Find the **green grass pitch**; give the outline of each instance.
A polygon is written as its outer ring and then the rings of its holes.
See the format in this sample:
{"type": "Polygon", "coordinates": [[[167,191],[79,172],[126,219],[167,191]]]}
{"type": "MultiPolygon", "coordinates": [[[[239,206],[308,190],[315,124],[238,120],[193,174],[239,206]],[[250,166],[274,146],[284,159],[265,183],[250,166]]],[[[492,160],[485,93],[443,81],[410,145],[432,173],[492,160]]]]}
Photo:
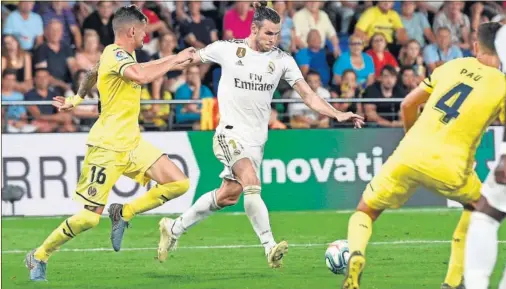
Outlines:
{"type": "MultiPolygon", "coordinates": [[[[324,255],[326,244],[338,239],[345,239],[349,213],[321,212],[298,212],[294,213],[271,213],[271,221],[276,240],[286,239],[291,246],[282,269],[276,270],[268,268],[263,252],[246,216],[242,214],[217,213],[188,231],[180,240],[179,249],[170,256],[167,262],[162,264],[155,260],[158,237],[158,222],[161,216],[140,216],[133,220],[131,228],[127,230],[122,251],[118,253],[111,251],[109,237],[110,221],[103,217],[98,227],[79,236],[64,246],[61,251],[54,254],[48,265],[48,283],[31,283],[23,263],[24,253],[40,244],[43,240],[64,218],[2,218],[2,289],[56,288],[139,289],[178,288],[255,289],[288,288],[340,288],[343,277],[332,274],[325,266],[324,255]]],[[[362,280],[362,289],[400,289],[411,288],[420,289],[439,288],[446,271],[452,233],[459,217],[460,210],[423,211],[406,210],[384,214],[375,224],[371,244],[367,252],[367,265],[362,280]]],[[[493,288],[497,288],[506,260],[506,225],[500,230],[500,253],[492,282],[493,288]]]]}

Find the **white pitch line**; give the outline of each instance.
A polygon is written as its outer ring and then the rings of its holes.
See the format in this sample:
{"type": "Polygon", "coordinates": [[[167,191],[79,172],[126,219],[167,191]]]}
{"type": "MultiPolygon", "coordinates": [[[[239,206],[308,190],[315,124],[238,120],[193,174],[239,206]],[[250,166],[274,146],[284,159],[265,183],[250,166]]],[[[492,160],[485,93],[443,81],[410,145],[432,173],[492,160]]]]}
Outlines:
{"type": "MultiPolygon", "coordinates": [[[[463,210],[460,208],[403,208],[399,209],[386,211],[382,214],[404,214],[415,213],[413,214],[422,213],[445,213],[460,212],[463,210]]],[[[324,215],[341,214],[350,214],[356,211],[354,210],[339,210],[335,211],[329,210],[325,210],[321,211],[306,211],[284,212],[273,212],[277,215],[293,214],[297,215],[304,214],[324,215]]],[[[8,215],[2,215],[1,217],[2,221],[15,221],[22,220],[45,219],[62,219],[71,215],[51,216],[17,216],[13,217],[8,215]]],[[[175,216],[180,215],[175,213],[167,214],[160,214],[144,214],[135,217],[138,218],[142,218],[171,216],[175,216]]],[[[227,216],[242,216],[246,214],[243,212],[222,212],[218,215],[227,216]]],[[[104,214],[100,217],[104,218],[108,218],[107,214],[104,214]]]]}
{"type": "MultiPolygon", "coordinates": [[[[371,242],[370,245],[407,245],[426,244],[433,245],[448,244],[452,241],[444,240],[400,240],[396,241],[371,242]]],[[[243,245],[226,245],[204,246],[186,246],[178,247],[178,249],[187,249],[191,250],[200,249],[232,249],[255,248],[259,248],[263,246],[254,244],[249,245],[245,244],[243,245]]],[[[91,252],[114,251],[110,248],[89,248],[67,249],[62,249],[58,252],[91,252]]],[[[328,245],[328,243],[322,243],[314,244],[308,243],[310,244],[289,244],[289,247],[303,247],[307,248],[312,247],[323,247],[328,245]]],[[[134,251],[157,250],[157,247],[147,247],[143,248],[122,248],[121,251],[134,251]]],[[[6,250],[1,252],[1,254],[18,254],[27,253],[29,249],[24,250],[17,249],[13,250],[6,250]]],[[[506,244],[506,241],[497,241],[501,244],[506,244]]]]}

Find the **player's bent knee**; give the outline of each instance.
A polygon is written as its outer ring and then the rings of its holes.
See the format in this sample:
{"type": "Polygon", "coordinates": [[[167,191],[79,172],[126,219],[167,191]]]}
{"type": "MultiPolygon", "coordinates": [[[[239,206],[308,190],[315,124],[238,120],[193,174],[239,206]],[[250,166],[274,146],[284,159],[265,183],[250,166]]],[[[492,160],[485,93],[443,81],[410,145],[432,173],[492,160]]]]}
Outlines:
{"type": "Polygon", "coordinates": [[[182,195],[187,192],[190,186],[190,182],[188,178],[183,180],[177,181],[164,184],[158,184],[156,187],[149,191],[154,197],[159,198],[164,202],[178,197],[182,195]]]}
{"type": "Polygon", "coordinates": [[[74,233],[78,234],[77,233],[85,231],[91,229],[95,227],[99,224],[100,220],[100,215],[91,211],[84,209],[77,214],[72,217],[68,219],[68,226],[73,228],[74,233]]]}

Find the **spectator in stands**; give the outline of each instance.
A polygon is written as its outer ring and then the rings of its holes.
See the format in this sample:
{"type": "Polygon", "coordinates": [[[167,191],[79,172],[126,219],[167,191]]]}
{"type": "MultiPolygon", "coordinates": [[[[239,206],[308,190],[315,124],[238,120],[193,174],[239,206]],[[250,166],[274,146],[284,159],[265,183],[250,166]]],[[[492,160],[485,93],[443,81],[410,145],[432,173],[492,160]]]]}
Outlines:
{"type": "Polygon", "coordinates": [[[233,7],[226,12],[223,18],[223,40],[236,39],[241,39],[245,38],[249,36],[252,22],[254,14],[254,10],[250,7],[251,3],[248,1],[236,1],[233,7]]]}
{"type": "MultiPolygon", "coordinates": [[[[288,106],[288,111],[290,118],[290,124],[292,128],[329,128],[329,117],[320,114],[314,111],[309,108],[303,103],[290,103],[288,106]]],[[[323,99],[330,99],[330,95],[329,91],[322,87],[320,76],[317,71],[310,71],[306,77],[306,81],[313,91],[323,99]]],[[[301,99],[300,95],[294,90],[291,94],[291,99],[301,99]]]]}
{"type": "Polygon", "coordinates": [[[169,31],[167,24],[163,21],[161,21],[159,17],[153,11],[149,9],[145,6],[146,1],[131,1],[132,4],[137,6],[148,19],[145,31],[146,35],[144,39],[144,45],[143,49],[149,51],[151,55],[155,52],[158,46],[158,39],[153,37],[153,33],[156,32],[162,35],[169,33],[170,29],[169,31]]]}
{"type": "Polygon", "coordinates": [[[43,22],[41,16],[31,11],[34,6],[34,1],[19,1],[18,9],[9,14],[3,28],[3,34],[10,34],[15,36],[19,41],[23,50],[29,51],[43,43],[43,22]]]}
{"type": "Polygon", "coordinates": [[[432,23],[435,16],[440,10],[444,3],[444,1],[418,1],[416,2],[418,10],[426,16],[428,17],[429,23],[432,23]]]}
{"type": "MultiPolygon", "coordinates": [[[[213,97],[211,90],[206,86],[201,84],[200,71],[199,66],[193,66],[186,69],[186,83],[181,86],[176,92],[175,99],[180,100],[189,100],[191,99],[196,100],[213,97]]],[[[191,124],[194,130],[200,130],[201,105],[197,104],[187,104],[183,105],[176,105],[176,124],[191,124]]]]}
{"type": "Polygon", "coordinates": [[[213,42],[218,40],[218,34],[216,26],[213,20],[209,18],[203,16],[200,11],[201,5],[201,1],[191,1],[188,3],[189,13],[189,19],[182,23],[180,28],[181,34],[185,41],[188,46],[192,46],[198,49],[203,48],[209,44],[213,42]]]}
{"type": "MultiPolygon", "coordinates": [[[[343,72],[342,80],[340,85],[331,87],[331,98],[342,98],[346,99],[357,98],[361,98],[361,90],[357,82],[357,76],[354,70],[348,69],[343,72]]],[[[340,111],[350,111],[359,115],[363,115],[363,107],[361,103],[351,102],[345,103],[331,103],[335,108],[340,111]]]]}
{"type": "MultiPolygon", "coordinates": [[[[181,71],[175,70],[177,71],[169,71],[165,76],[158,80],[153,82],[152,91],[153,89],[152,95],[154,99],[160,99],[160,94],[162,90],[166,90],[175,93],[180,86],[185,83],[185,76],[181,71]]],[[[177,40],[176,36],[172,33],[168,33],[160,37],[160,42],[159,40],[160,47],[159,51],[152,56],[152,60],[156,60],[164,57],[176,54],[177,40]]]]}
{"type": "Polygon", "coordinates": [[[84,22],[86,18],[94,12],[94,7],[89,4],[94,4],[94,2],[90,3],[85,3],[91,1],[79,1],[81,2],[76,2],[72,9],[79,27],[83,27],[84,22]]]}
{"type": "Polygon", "coordinates": [[[382,69],[387,65],[391,66],[398,70],[399,66],[395,58],[387,49],[387,44],[386,39],[383,33],[377,31],[371,38],[371,44],[372,48],[365,52],[372,57],[374,63],[375,71],[375,76],[377,79],[380,77],[382,69]]]}
{"type": "Polygon", "coordinates": [[[432,30],[427,17],[423,13],[419,12],[415,12],[416,7],[416,3],[413,1],[403,1],[402,4],[402,13],[401,18],[403,25],[406,29],[407,35],[410,40],[415,39],[420,45],[425,46],[425,38],[427,38],[431,44],[435,42],[435,37],[432,30]]]}
{"type": "Polygon", "coordinates": [[[448,28],[451,34],[451,42],[456,45],[463,50],[471,50],[470,35],[470,29],[471,29],[469,17],[462,12],[464,5],[462,1],[451,1],[446,3],[442,10],[435,16],[434,21],[433,27],[434,31],[438,31],[439,28],[444,27],[448,28]]]}
{"type": "MultiPolygon", "coordinates": [[[[36,131],[36,127],[32,126],[27,123],[27,117],[26,108],[23,106],[8,106],[6,107],[2,105],[2,114],[7,116],[7,132],[15,133],[20,132],[32,132],[36,131]]],[[[2,101],[20,101],[24,100],[23,94],[15,90],[16,80],[16,71],[11,69],[5,69],[2,74],[1,97],[2,101]]]]}
{"type": "Polygon", "coordinates": [[[53,19],[59,20],[59,22],[63,24],[63,33],[62,40],[65,44],[70,46],[74,45],[79,50],[82,46],[82,39],[81,32],[75,17],[73,13],[69,7],[67,2],[59,1],[52,1],[51,3],[41,14],[45,28],[49,23],[53,19]]]}
{"type": "Polygon", "coordinates": [[[339,40],[335,30],[327,14],[320,9],[322,2],[320,1],[310,1],[305,3],[305,7],[296,13],[293,18],[296,38],[296,45],[298,49],[306,48],[308,45],[307,41],[309,32],[315,28],[320,34],[322,40],[320,45],[323,49],[328,41],[332,44],[332,51],[335,58],[337,58],[341,53],[339,45],[339,40]]]}
{"type": "MultiPolygon", "coordinates": [[[[218,32],[215,24],[213,20],[202,15],[200,11],[201,7],[201,1],[191,1],[188,3],[189,13],[189,19],[182,23],[180,29],[181,35],[188,46],[192,46],[198,49],[203,48],[213,42],[218,40],[218,32]]],[[[201,72],[200,70],[202,80],[211,67],[211,64],[200,64],[201,72]]]]}
{"type": "Polygon", "coordinates": [[[281,29],[279,38],[280,44],[279,42],[279,47],[288,52],[292,52],[296,51],[295,39],[295,35],[294,24],[292,19],[289,15],[287,9],[286,1],[274,1],[273,7],[281,17],[281,29]]]}
{"type": "Polygon", "coordinates": [[[63,30],[63,24],[55,19],[49,22],[45,29],[45,36],[46,40],[36,51],[34,57],[35,68],[46,68],[49,72],[51,76],[50,85],[55,86],[59,88],[59,95],[64,95],[66,90],[71,90],[70,84],[72,81],[72,76],[77,67],[75,60],[74,53],[70,46],[62,42],[63,30]]]}
{"type": "Polygon", "coordinates": [[[347,35],[350,31],[350,26],[353,19],[356,14],[359,7],[359,1],[351,1],[348,0],[344,1],[327,1],[328,5],[328,11],[329,17],[333,23],[336,23],[339,28],[339,33],[342,35],[347,35]]]}
{"type": "Polygon", "coordinates": [[[372,57],[363,52],[364,47],[364,43],[362,39],[356,35],[352,35],[349,39],[349,45],[350,49],[348,52],[344,52],[334,64],[333,68],[334,78],[334,84],[340,85],[343,72],[348,69],[354,70],[357,76],[357,83],[364,88],[374,83],[374,71],[375,73],[374,63],[372,57]]]}
{"type": "Polygon", "coordinates": [[[423,63],[423,58],[421,55],[421,49],[420,45],[416,39],[412,39],[404,46],[400,53],[399,60],[401,66],[407,66],[412,67],[415,72],[418,84],[426,77],[426,69],[423,63]]]}
{"type": "Polygon", "coordinates": [[[439,27],[436,33],[436,43],[428,45],[424,48],[423,57],[424,55],[424,60],[428,67],[430,74],[436,68],[448,61],[458,58],[463,57],[463,54],[460,48],[456,45],[452,44],[451,36],[451,32],[449,28],[445,27],[439,27]]]}
{"type": "MultiPolygon", "coordinates": [[[[406,94],[400,86],[396,85],[397,81],[397,72],[394,67],[387,65],[382,69],[380,80],[367,88],[364,93],[363,98],[371,99],[378,98],[401,99],[404,98],[406,94]]],[[[403,125],[399,118],[400,102],[380,102],[376,103],[372,102],[370,103],[365,103],[364,108],[366,116],[368,122],[373,122],[382,127],[402,127],[403,125]]]]}
{"type": "Polygon", "coordinates": [[[324,86],[328,86],[330,79],[330,69],[327,62],[325,49],[321,48],[321,44],[322,40],[319,33],[315,28],[309,32],[307,42],[309,47],[301,49],[296,55],[295,58],[297,63],[300,68],[303,75],[306,76],[311,69],[319,73],[324,86]]]}
{"type": "Polygon", "coordinates": [[[400,17],[398,13],[393,8],[393,1],[379,1],[376,6],[368,8],[361,16],[355,27],[355,33],[367,43],[368,43],[370,39],[375,33],[380,32],[384,34],[388,44],[393,46],[395,38],[400,45],[404,45],[409,39],[400,17]]]}
{"type": "Polygon", "coordinates": [[[401,74],[401,85],[405,92],[408,93],[418,86],[419,82],[418,82],[415,70],[410,66],[405,66],[407,67],[402,67],[400,74],[401,74]]]}
{"type": "MultiPolygon", "coordinates": [[[[98,105],[79,105],[72,110],[72,115],[79,120],[79,131],[89,131],[99,115],[98,105]]],[[[73,78],[72,90],[74,96],[77,92],[80,84],[83,80],[88,70],[81,69],[76,72],[73,78]]],[[[95,86],[85,98],[85,100],[97,99],[99,98],[98,91],[95,86]]]]}
{"type": "Polygon", "coordinates": [[[101,55],[100,46],[100,40],[98,34],[93,30],[86,30],[84,34],[83,45],[83,49],[76,54],[76,64],[78,69],[89,70],[99,61],[101,55]]]}
{"type": "Polygon", "coordinates": [[[19,92],[24,93],[28,91],[33,88],[32,71],[32,59],[30,54],[26,52],[22,49],[18,40],[14,36],[10,35],[6,35],[3,37],[2,54],[2,73],[7,69],[14,70],[16,74],[16,81],[14,85],[14,90],[19,92]]]}
{"type": "Polygon", "coordinates": [[[91,29],[97,32],[99,36],[102,46],[106,46],[113,43],[114,39],[114,32],[112,26],[112,22],[114,9],[112,1],[99,1],[97,6],[97,10],[89,15],[84,21],[83,30],[91,29]]]}
{"type": "MultiPolygon", "coordinates": [[[[32,125],[36,126],[39,132],[53,132],[57,130],[61,132],[75,132],[76,129],[72,122],[72,115],[68,112],[58,112],[50,105],[33,105],[28,107],[28,111],[33,118],[32,125]]],[[[46,68],[37,68],[35,71],[35,88],[27,93],[25,96],[25,100],[30,101],[42,101],[44,100],[49,101],[59,94],[49,87],[51,79],[49,72],[46,68]]]]}

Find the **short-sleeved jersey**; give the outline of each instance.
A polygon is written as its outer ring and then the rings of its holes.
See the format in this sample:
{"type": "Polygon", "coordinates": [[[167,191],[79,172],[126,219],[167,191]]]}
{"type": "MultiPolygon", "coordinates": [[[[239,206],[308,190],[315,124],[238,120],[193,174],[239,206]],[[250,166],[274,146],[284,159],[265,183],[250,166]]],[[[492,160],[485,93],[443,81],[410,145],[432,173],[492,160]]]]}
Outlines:
{"type": "Polygon", "coordinates": [[[436,179],[451,185],[458,186],[463,185],[468,175],[472,172],[474,163],[476,150],[484,133],[490,124],[499,117],[503,119],[506,91],[506,76],[497,69],[480,63],[476,58],[468,57],[451,61],[438,68],[420,84],[421,88],[431,94],[419,118],[401,142],[396,152],[403,163],[436,179]]]}
{"type": "Polygon", "coordinates": [[[138,120],[140,109],[141,86],[134,82],[124,78],[123,74],[126,68],[136,63],[135,51],[133,56],[117,45],[113,44],[106,46],[101,56],[98,74],[97,86],[100,96],[101,114],[89,133],[87,144],[115,151],[128,151],[133,149],[137,146],[140,139],[140,130],[138,120]]]}
{"type": "Polygon", "coordinates": [[[259,52],[251,49],[244,40],[231,40],[229,41],[217,41],[198,51],[201,61],[205,63],[213,62],[221,65],[222,71],[218,89],[218,97],[220,116],[220,123],[217,128],[217,134],[227,130],[228,134],[237,136],[245,143],[251,145],[263,145],[267,139],[268,126],[271,110],[271,100],[281,78],[285,79],[291,86],[303,78],[302,74],[295,61],[291,56],[276,47],[268,52],[259,52]]]}
{"type": "Polygon", "coordinates": [[[394,38],[395,32],[396,30],[404,27],[401,19],[398,13],[394,10],[389,10],[386,14],[382,12],[379,7],[375,6],[368,9],[363,13],[356,25],[356,27],[367,34],[368,38],[371,38],[376,32],[380,32],[384,34],[388,43],[392,43],[394,38]]]}

